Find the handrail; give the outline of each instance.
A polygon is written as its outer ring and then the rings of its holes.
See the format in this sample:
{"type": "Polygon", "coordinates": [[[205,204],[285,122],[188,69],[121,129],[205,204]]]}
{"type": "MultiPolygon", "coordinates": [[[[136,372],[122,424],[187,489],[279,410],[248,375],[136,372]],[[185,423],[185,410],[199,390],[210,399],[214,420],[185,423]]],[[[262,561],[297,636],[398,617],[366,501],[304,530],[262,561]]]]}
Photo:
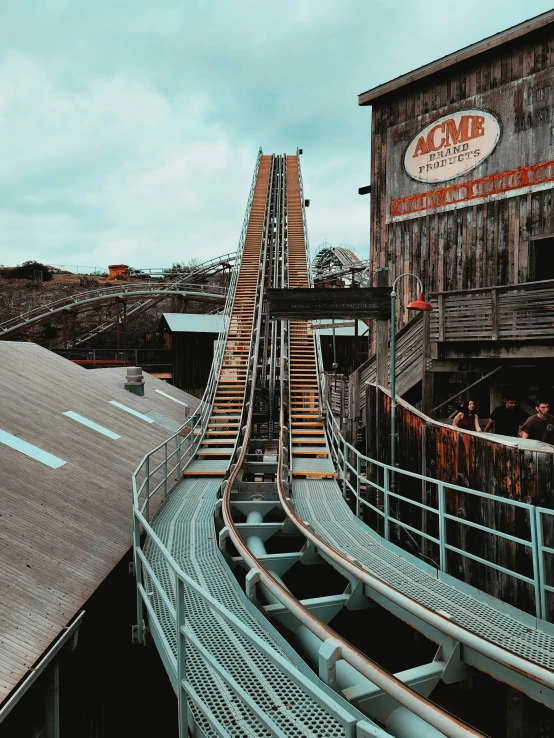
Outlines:
{"type": "MultiPolygon", "coordinates": [[[[175,285],[169,284],[162,285],[155,283],[146,285],[142,283],[132,283],[123,285],[120,284],[79,293],[56,300],[23,313],[0,324],[0,334],[14,330],[19,327],[33,322],[33,318],[49,317],[62,310],[106,299],[112,299],[128,295],[133,296],[141,296],[169,294],[183,294],[184,290],[176,290],[175,285]]],[[[227,288],[215,285],[195,284],[186,283],[185,287],[187,291],[212,294],[216,296],[225,296],[227,288]]]]}
{"type": "Polygon", "coordinates": [[[441,291],[429,292],[428,297],[437,297],[440,295],[449,296],[470,294],[482,292],[499,291],[508,291],[512,290],[521,292],[527,290],[531,291],[535,289],[554,288],[554,279],[549,279],[530,282],[524,282],[515,284],[497,285],[464,289],[459,290],[441,291]]]}
{"type": "Polygon", "coordinates": [[[431,341],[477,341],[481,340],[497,341],[502,340],[517,341],[549,338],[553,336],[551,311],[554,303],[554,279],[537,282],[523,283],[515,285],[499,285],[460,291],[433,293],[430,299],[435,308],[431,316],[431,341]]]}
{"type": "MultiPolygon", "coordinates": [[[[342,481],[356,498],[357,506],[364,505],[380,516],[383,520],[384,539],[390,540],[390,524],[397,525],[439,545],[439,560],[435,567],[448,574],[447,552],[452,551],[462,556],[470,558],[505,574],[530,584],[534,588],[536,616],[545,620],[546,612],[543,604],[544,598],[544,584],[541,580],[541,553],[536,521],[537,509],[534,505],[517,500],[513,500],[442,481],[413,472],[397,468],[363,455],[343,438],[336,420],[328,407],[327,422],[327,429],[331,444],[331,450],[334,457],[342,463],[336,463],[342,474],[342,481]],[[478,529],[500,538],[522,545],[531,550],[532,576],[525,576],[519,572],[489,561],[450,544],[447,538],[446,520],[452,520],[460,525],[478,529]],[[516,509],[526,510],[529,518],[529,540],[520,538],[505,532],[491,529],[474,522],[450,515],[446,511],[446,499],[445,494],[447,490],[474,496],[516,509]],[[439,538],[407,524],[391,513],[390,504],[391,497],[422,509],[438,516],[439,538]],[[438,499],[436,508],[419,502],[399,494],[390,488],[390,478],[393,472],[398,479],[408,477],[437,487],[438,499]],[[354,486],[347,478],[348,471],[352,475],[358,476],[360,482],[373,488],[383,494],[383,509],[362,498],[360,494],[358,480],[354,486]],[[383,486],[363,476],[358,471],[363,462],[379,468],[383,471],[383,486]],[[356,459],[356,464],[350,463],[352,456],[356,459]],[[342,470],[348,470],[345,474],[342,470]]],[[[550,673],[549,680],[554,685],[554,678],[550,673]]]]}
{"type": "MultiPolygon", "coordinates": [[[[337,702],[297,669],[294,665],[251,630],[240,619],[214,598],[207,591],[184,572],[150,525],[150,499],[163,488],[164,497],[171,489],[170,477],[177,471],[180,476],[183,459],[181,453],[182,429],[143,457],[132,478],[133,512],[134,561],[137,582],[137,605],[139,640],[142,640],[142,607],[147,608],[151,625],[155,629],[169,661],[177,674],[177,684],[183,687],[191,701],[197,705],[210,721],[216,733],[225,737],[225,731],[186,679],[185,658],[187,647],[192,646],[209,667],[215,670],[241,703],[246,704],[243,692],[225,669],[205,651],[187,626],[183,609],[184,591],[185,586],[194,592],[227,622],[236,629],[313,698],[314,702],[324,707],[344,727],[345,737],[352,738],[358,732],[378,738],[386,738],[387,734],[379,728],[364,721],[358,721],[337,702]],[[172,604],[141,548],[140,539],[141,528],[146,532],[147,538],[162,555],[174,578],[176,591],[176,607],[172,604]],[[155,592],[160,596],[177,632],[177,653],[175,654],[161,627],[150,599],[155,592]],[[150,489],[151,478],[158,472],[163,472],[154,489],[150,489]],[[143,568],[147,571],[150,591],[146,591],[143,582],[143,568]],[[162,461],[157,465],[150,463],[161,451],[162,461]],[[170,469],[168,463],[177,455],[177,463],[170,469]],[[144,470],[145,478],[139,485],[139,478],[144,470]],[[169,447],[174,440],[176,449],[169,451],[169,447]]],[[[262,316],[262,300],[258,299],[258,319],[252,331],[251,349],[255,344],[250,401],[245,407],[249,410],[245,429],[251,428],[259,342],[252,339],[259,334],[262,316]]],[[[271,735],[282,736],[281,732],[271,719],[254,711],[271,735]]],[[[202,429],[201,416],[193,416],[184,426],[188,431],[187,439],[199,424],[202,429]]],[[[179,714],[189,716],[190,707],[184,704],[179,687],[179,714]]],[[[245,455],[248,438],[246,433],[241,447],[235,473],[245,455]]],[[[263,273],[257,278],[259,299],[263,288],[263,273]]],[[[192,459],[194,454],[191,443],[185,453],[192,459]]],[[[235,476],[228,477],[229,490],[235,476]]],[[[210,396],[206,392],[204,401],[210,396]]]]}
{"type": "MultiPolygon", "coordinates": [[[[309,611],[284,588],[259,561],[249,554],[248,550],[241,549],[241,554],[248,562],[250,566],[260,572],[260,580],[283,605],[305,626],[322,641],[332,638],[340,647],[340,658],[377,686],[400,704],[450,738],[465,738],[482,736],[482,734],[420,695],[370,658],[353,647],[330,627],[314,618],[309,611]]],[[[309,528],[297,514],[291,505],[284,486],[285,478],[283,465],[284,451],[284,434],[282,430],[279,440],[279,448],[277,478],[278,492],[281,504],[287,515],[294,523],[299,531],[320,549],[336,560],[336,552],[309,528]]],[[[340,565],[362,581],[359,575],[362,570],[346,558],[341,556],[340,565]]],[[[281,428],[285,427],[284,410],[282,405],[281,412],[281,428]]]]}

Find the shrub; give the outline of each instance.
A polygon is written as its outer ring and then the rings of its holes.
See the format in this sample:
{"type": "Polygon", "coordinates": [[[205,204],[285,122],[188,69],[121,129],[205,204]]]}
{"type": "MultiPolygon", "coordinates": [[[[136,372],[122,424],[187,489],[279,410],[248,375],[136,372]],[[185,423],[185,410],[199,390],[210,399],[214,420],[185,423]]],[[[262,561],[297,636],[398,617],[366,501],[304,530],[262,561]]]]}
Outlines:
{"type": "Polygon", "coordinates": [[[27,261],[13,268],[5,268],[0,270],[0,276],[6,279],[21,279],[32,280],[37,278],[37,273],[41,273],[42,279],[38,281],[48,281],[52,280],[52,274],[46,265],[33,261],[27,261]]]}

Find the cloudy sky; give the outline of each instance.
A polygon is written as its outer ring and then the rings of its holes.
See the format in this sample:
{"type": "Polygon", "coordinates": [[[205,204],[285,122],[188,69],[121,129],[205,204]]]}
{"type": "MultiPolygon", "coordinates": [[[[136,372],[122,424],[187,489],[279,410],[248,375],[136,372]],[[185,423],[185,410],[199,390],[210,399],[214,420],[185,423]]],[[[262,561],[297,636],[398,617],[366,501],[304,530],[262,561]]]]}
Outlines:
{"type": "Polygon", "coordinates": [[[106,266],[110,263],[126,263],[136,267],[165,266],[194,258],[204,259],[235,250],[258,146],[268,153],[292,153],[301,146],[305,193],[311,200],[308,222],[312,253],[321,242],[349,243],[366,259],[369,237],[369,198],[357,196],[358,187],[369,183],[370,139],[370,109],[357,107],[358,93],[549,9],[548,0],[467,0],[454,6],[423,0],[141,0],[2,0],[0,7],[0,264],[13,265],[32,258],[50,264],[106,266]]]}

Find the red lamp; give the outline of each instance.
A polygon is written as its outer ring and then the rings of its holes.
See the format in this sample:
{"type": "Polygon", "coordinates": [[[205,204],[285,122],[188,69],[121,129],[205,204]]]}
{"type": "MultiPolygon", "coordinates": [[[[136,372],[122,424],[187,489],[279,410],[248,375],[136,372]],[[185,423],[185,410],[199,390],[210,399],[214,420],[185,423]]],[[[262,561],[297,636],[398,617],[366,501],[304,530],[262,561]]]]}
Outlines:
{"type": "Polygon", "coordinates": [[[416,310],[425,311],[429,311],[433,310],[432,306],[429,302],[425,301],[423,293],[419,293],[417,301],[413,301],[408,304],[407,308],[416,310]]]}

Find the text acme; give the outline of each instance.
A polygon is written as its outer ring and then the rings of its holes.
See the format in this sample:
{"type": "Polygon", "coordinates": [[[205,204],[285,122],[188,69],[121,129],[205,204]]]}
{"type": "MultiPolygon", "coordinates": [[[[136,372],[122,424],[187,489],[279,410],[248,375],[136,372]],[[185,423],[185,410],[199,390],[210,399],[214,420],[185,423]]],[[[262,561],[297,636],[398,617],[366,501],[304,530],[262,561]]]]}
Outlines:
{"type": "Polygon", "coordinates": [[[412,139],[404,156],[404,166],[407,173],[411,178],[425,183],[446,181],[459,177],[472,170],[480,164],[493,152],[500,137],[500,124],[496,117],[487,111],[479,110],[464,110],[438,119],[429,124],[412,139]]]}

